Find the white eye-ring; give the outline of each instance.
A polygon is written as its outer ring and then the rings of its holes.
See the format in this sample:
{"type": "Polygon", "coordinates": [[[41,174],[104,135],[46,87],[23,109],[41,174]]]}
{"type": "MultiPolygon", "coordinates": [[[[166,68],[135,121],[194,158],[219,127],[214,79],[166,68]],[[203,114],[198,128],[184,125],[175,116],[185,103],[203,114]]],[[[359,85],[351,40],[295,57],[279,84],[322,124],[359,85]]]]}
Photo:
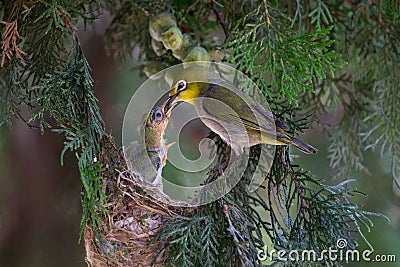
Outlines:
{"type": "Polygon", "coordinates": [[[177,91],[182,91],[186,89],[187,83],[185,80],[179,80],[176,84],[177,91]]]}

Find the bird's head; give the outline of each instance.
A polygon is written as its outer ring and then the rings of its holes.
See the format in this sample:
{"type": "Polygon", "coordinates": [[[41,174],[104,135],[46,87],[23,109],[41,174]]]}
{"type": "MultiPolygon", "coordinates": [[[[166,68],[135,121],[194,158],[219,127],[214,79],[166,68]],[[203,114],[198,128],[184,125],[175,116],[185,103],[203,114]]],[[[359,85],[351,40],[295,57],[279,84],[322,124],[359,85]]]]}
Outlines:
{"type": "Polygon", "coordinates": [[[194,66],[196,67],[191,67],[184,70],[180,73],[173,83],[173,85],[169,93],[169,98],[166,105],[166,110],[171,110],[180,102],[187,102],[193,104],[196,98],[202,96],[203,91],[207,89],[207,84],[213,80],[215,80],[216,75],[208,68],[199,66],[194,66]]]}
{"type": "Polygon", "coordinates": [[[163,104],[151,110],[148,114],[144,122],[144,139],[146,146],[146,148],[150,149],[154,149],[159,147],[163,145],[164,141],[163,136],[168,123],[168,117],[170,110],[165,110],[165,106],[166,102],[163,103],[163,104]]]}

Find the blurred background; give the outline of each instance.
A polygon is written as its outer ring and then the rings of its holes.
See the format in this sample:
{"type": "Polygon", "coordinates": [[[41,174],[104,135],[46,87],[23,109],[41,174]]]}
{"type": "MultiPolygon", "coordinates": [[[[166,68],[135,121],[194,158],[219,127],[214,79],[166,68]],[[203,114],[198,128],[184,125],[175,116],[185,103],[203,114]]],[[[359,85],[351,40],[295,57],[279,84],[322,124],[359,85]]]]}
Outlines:
{"type": "MultiPolygon", "coordinates": [[[[81,214],[81,205],[80,200],[81,184],[75,156],[70,152],[66,154],[64,166],[60,166],[60,154],[63,147],[63,136],[47,131],[42,137],[39,130],[29,128],[19,120],[15,120],[12,128],[0,127],[0,267],[17,266],[86,266],[83,243],[78,244],[81,214]]],[[[104,50],[102,35],[109,19],[105,16],[97,22],[93,30],[80,35],[86,56],[91,67],[95,83],[94,90],[99,102],[100,109],[109,133],[111,131],[120,145],[122,122],[125,109],[133,93],[145,79],[133,66],[138,65],[136,61],[129,62],[123,65],[115,62],[104,50]]],[[[374,218],[374,227],[370,233],[364,228],[365,235],[374,246],[376,254],[396,254],[397,263],[355,263],[343,264],[349,266],[400,266],[400,195],[393,186],[388,161],[377,153],[369,153],[366,159],[370,168],[370,175],[355,172],[353,177],[342,178],[357,178],[356,187],[369,196],[356,198],[355,202],[363,205],[365,210],[383,213],[391,219],[390,224],[381,218],[374,218]]],[[[329,140],[320,129],[314,128],[305,135],[304,140],[319,148],[317,156],[300,155],[294,159],[305,169],[309,169],[330,184],[338,184],[340,180],[332,178],[337,171],[328,167],[327,148],[329,140]]],[[[359,251],[368,247],[360,240],[361,247],[359,251]]]]}

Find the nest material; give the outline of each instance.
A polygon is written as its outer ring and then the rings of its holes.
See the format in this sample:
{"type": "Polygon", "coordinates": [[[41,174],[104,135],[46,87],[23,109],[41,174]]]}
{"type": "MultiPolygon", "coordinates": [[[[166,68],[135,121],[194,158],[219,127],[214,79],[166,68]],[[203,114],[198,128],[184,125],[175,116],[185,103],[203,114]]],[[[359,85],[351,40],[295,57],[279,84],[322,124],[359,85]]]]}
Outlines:
{"type": "Polygon", "coordinates": [[[163,202],[153,199],[146,194],[137,181],[126,168],[125,162],[121,152],[115,146],[111,136],[106,136],[101,143],[102,151],[99,158],[106,168],[103,174],[104,191],[107,196],[107,205],[108,215],[103,217],[103,223],[101,229],[92,229],[89,224],[84,231],[84,237],[86,253],[86,259],[89,265],[94,267],[127,266],[133,266],[137,267],[146,266],[163,266],[168,255],[168,251],[163,249],[164,245],[164,241],[154,239],[161,225],[174,216],[187,214],[190,208],[177,208],[167,201],[163,202]]]}

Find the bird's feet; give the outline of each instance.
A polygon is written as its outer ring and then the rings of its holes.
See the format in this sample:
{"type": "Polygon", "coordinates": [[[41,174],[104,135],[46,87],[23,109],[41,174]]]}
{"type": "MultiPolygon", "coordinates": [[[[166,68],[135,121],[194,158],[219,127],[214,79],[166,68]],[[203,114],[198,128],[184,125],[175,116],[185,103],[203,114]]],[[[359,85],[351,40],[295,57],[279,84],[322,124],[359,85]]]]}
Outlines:
{"type": "Polygon", "coordinates": [[[227,166],[229,161],[225,160],[224,162],[216,164],[216,165],[207,172],[208,178],[207,176],[206,183],[209,183],[215,180],[218,176],[223,175],[224,171],[225,170],[227,166]]]}

